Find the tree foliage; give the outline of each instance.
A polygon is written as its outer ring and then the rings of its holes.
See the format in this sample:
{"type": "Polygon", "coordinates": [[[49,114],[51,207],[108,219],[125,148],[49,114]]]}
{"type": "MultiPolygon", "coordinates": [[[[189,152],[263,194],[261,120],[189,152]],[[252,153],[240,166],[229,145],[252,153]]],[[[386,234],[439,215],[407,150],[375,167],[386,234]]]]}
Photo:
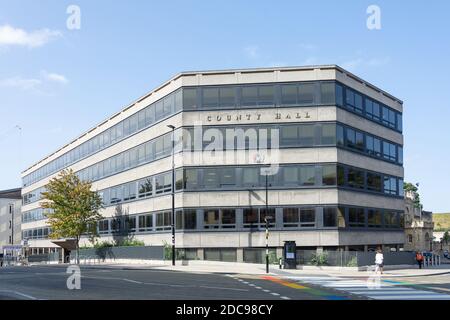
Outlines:
{"type": "Polygon", "coordinates": [[[77,254],[79,250],[79,242],[82,235],[88,234],[92,242],[98,236],[97,231],[97,222],[103,217],[99,214],[99,210],[104,207],[100,195],[96,192],[91,190],[92,184],[88,181],[83,181],[71,170],[63,170],[57,177],[52,179],[46,187],[46,191],[42,193],[43,201],[40,205],[46,209],[52,209],[51,213],[47,213],[48,223],[51,229],[50,238],[56,239],[61,238],[76,238],[77,254]]]}
{"type": "Polygon", "coordinates": [[[422,203],[421,205],[420,195],[418,192],[418,186],[408,182],[405,182],[404,185],[404,190],[406,194],[406,192],[410,192],[413,194],[414,198],[413,197],[414,206],[415,208],[422,209],[422,203]]]}

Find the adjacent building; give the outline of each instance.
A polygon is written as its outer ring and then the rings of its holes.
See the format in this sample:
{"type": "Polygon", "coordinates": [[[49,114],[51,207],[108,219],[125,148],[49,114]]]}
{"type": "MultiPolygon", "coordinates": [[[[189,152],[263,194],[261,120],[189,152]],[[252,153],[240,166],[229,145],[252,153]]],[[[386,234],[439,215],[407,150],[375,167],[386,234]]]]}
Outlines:
{"type": "Polygon", "coordinates": [[[265,246],[265,216],[270,217],[269,247],[279,252],[285,241],[294,240],[299,248],[318,250],[371,250],[379,246],[389,250],[400,250],[405,242],[404,226],[402,101],[338,66],[321,66],[182,72],[50,155],[41,160],[23,172],[22,236],[36,253],[49,252],[58,247],[47,238],[50,232],[39,204],[40,196],[46,185],[62,168],[71,168],[83,179],[93,181],[93,188],[101,193],[105,206],[98,228],[102,240],[112,240],[124,230],[149,245],[171,244],[171,192],[175,186],[176,230],[177,247],[184,249],[187,256],[202,259],[233,261],[246,261],[265,246]],[[172,180],[172,154],[175,166],[175,176],[172,180]]]}
{"type": "Polygon", "coordinates": [[[20,252],[21,238],[21,188],[16,189],[4,190],[0,191],[0,253],[8,254],[12,254],[18,250],[20,252]]]}
{"type": "Polygon", "coordinates": [[[409,190],[405,195],[405,242],[404,251],[428,251],[432,250],[434,224],[432,212],[422,210],[422,205],[415,203],[416,194],[409,190]]]}

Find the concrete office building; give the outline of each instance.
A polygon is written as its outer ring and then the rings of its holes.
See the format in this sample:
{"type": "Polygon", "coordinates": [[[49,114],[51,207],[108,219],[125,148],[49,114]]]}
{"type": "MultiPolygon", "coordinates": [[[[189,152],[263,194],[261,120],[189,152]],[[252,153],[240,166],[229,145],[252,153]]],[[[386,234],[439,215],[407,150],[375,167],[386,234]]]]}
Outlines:
{"type": "Polygon", "coordinates": [[[286,240],[294,240],[300,248],[326,250],[369,250],[381,245],[388,249],[402,247],[404,240],[402,101],[335,65],[320,66],[230,70],[181,73],[23,172],[23,236],[36,251],[56,247],[48,238],[49,231],[39,205],[40,193],[51,178],[64,168],[72,168],[81,178],[93,181],[93,188],[101,192],[106,206],[102,213],[105,218],[98,227],[103,240],[111,240],[124,229],[149,245],[171,244],[172,132],[168,125],[175,126],[174,134],[176,231],[177,248],[184,248],[189,257],[237,261],[248,260],[254,250],[265,246],[264,216],[271,216],[269,246],[279,251],[286,240]],[[265,178],[260,169],[276,162],[278,169],[268,178],[268,201],[266,205],[265,178]],[[258,153],[270,149],[278,150],[276,159],[258,153]],[[224,150],[209,151],[213,141],[225,146],[224,150]],[[244,140],[239,139],[236,129],[242,129],[244,140]]]}
{"type": "Polygon", "coordinates": [[[13,245],[20,245],[21,243],[21,188],[16,189],[4,190],[0,191],[0,253],[2,253],[8,248],[12,248],[13,245]]]}

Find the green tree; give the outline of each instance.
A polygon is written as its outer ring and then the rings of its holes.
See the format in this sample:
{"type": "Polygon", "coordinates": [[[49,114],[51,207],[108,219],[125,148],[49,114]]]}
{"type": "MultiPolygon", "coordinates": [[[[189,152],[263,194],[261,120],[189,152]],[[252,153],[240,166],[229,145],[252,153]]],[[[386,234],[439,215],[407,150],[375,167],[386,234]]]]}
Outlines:
{"type": "Polygon", "coordinates": [[[411,183],[407,182],[405,182],[403,187],[405,192],[412,192],[414,196],[413,200],[415,208],[422,209],[423,206],[422,206],[420,198],[420,194],[418,192],[418,184],[415,185],[411,183]]]}
{"type": "Polygon", "coordinates": [[[441,242],[447,244],[448,244],[450,240],[450,236],[449,231],[445,231],[445,233],[443,235],[441,242]]]}
{"type": "Polygon", "coordinates": [[[87,234],[92,243],[98,235],[97,230],[97,222],[103,218],[98,212],[103,206],[102,200],[100,196],[97,192],[91,190],[92,184],[88,181],[83,181],[71,170],[64,170],[55,178],[51,179],[42,195],[44,200],[41,204],[42,208],[53,209],[51,213],[46,214],[48,219],[48,223],[51,228],[50,238],[54,239],[63,238],[74,238],[76,241],[76,263],[79,264],[79,242],[82,235],[87,234]]]}

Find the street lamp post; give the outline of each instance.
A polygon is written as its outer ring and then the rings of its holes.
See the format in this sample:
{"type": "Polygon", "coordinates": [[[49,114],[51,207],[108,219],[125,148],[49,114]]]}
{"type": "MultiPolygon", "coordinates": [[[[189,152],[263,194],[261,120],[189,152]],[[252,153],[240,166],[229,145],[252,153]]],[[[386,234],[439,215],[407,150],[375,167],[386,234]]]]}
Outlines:
{"type": "Polygon", "coordinates": [[[269,232],[269,220],[273,218],[269,215],[268,193],[268,175],[272,175],[270,166],[269,168],[261,168],[261,174],[265,176],[265,200],[266,214],[264,219],[265,223],[266,243],[266,273],[269,273],[269,248],[268,244],[269,232]]]}
{"type": "Polygon", "coordinates": [[[171,192],[172,198],[172,217],[171,221],[172,241],[172,265],[175,266],[175,259],[176,261],[175,252],[175,168],[174,155],[175,139],[174,134],[175,126],[171,125],[166,126],[172,130],[172,194],[171,192]]]}

